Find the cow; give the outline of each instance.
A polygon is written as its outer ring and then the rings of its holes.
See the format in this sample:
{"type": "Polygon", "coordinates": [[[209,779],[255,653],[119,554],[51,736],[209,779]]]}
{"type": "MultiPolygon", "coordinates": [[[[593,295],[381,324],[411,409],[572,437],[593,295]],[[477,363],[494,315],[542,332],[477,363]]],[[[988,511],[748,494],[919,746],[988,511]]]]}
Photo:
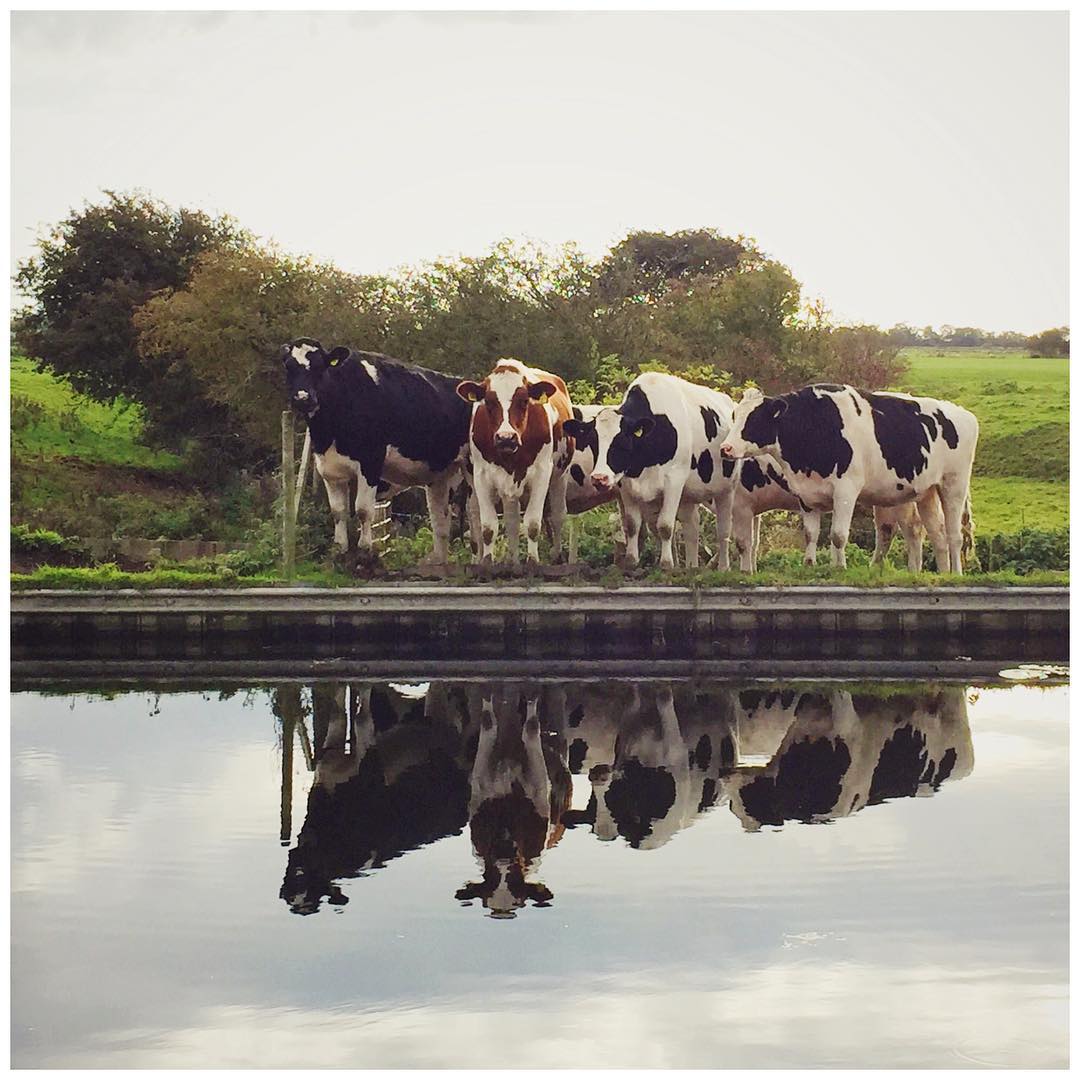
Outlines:
{"type": "Polygon", "coordinates": [[[320,682],[312,687],[314,726],[314,775],[305,820],[290,854],[279,895],[296,915],[316,914],[325,898],[337,906],[349,903],[338,879],[355,878],[413,849],[462,830],[467,821],[467,769],[458,729],[425,699],[407,698],[392,687],[320,682]]]}
{"type": "Polygon", "coordinates": [[[370,553],[376,494],[389,495],[411,486],[424,486],[434,537],[432,560],[440,564],[447,562],[450,526],[449,491],[460,480],[469,428],[469,408],[456,393],[457,379],[375,353],[361,352],[342,346],[326,351],[316,339],[299,338],[280,347],[291,406],[306,420],[311,438],[315,467],[325,486],[335,525],[334,540],[341,550],[349,549],[348,508],[350,483],[357,482],[355,506],[361,550],[370,553]]]}
{"type": "MultiPolygon", "coordinates": [[[[946,686],[921,692],[878,695],[837,690],[827,694],[816,692],[752,693],[751,717],[739,716],[739,759],[723,783],[723,797],[746,831],[757,832],[765,825],[779,826],[789,821],[812,823],[834,820],[890,799],[934,795],[946,781],[961,779],[972,772],[974,759],[964,686],[946,686]],[[770,758],[765,765],[745,761],[745,750],[756,738],[758,755],[770,758]]],[[[744,709],[748,694],[738,695],[744,709]]]]}
{"type": "Polygon", "coordinates": [[[513,918],[529,899],[537,906],[547,906],[553,898],[552,891],[540,882],[529,880],[544,850],[555,845],[563,834],[562,816],[571,804],[571,779],[565,760],[565,745],[551,740],[541,725],[541,694],[513,685],[489,688],[482,698],[479,736],[469,784],[469,817],[471,842],[482,871],[481,881],[467,883],[454,894],[461,901],[479,899],[492,918],[513,918]]]}
{"type": "Polygon", "coordinates": [[[721,447],[721,455],[731,460],[769,453],[780,463],[784,478],[791,490],[809,510],[832,511],[831,540],[833,565],[846,567],[845,549],[856,504],[891,507],[910,501],[927,502],[935,491],[939,495],[945,524],[948,558],[938,571],[962,574],[961,551],[967,547],[971,529],[970,479],[978,435],[978,421],[971,412],[951,402],[896,393],[862,391],[848,385],[815,384],[784,395],[766,398],[756,389],[747,391],[735,410],[731,430],[721,447]]]}
{"type": "Polygon", "coordinates": [[[641,526],[651,509],[656,514],[662,568],[674,567],[672,539],[676,517],[682,522],[689,566],[698,566],[699,504],[711,501],[716,515],[718,566],[727,569],[733,488],[734,462],[721,466],[719,448],[729,432],[734,404],[729,396],[664,373],[645,372],[633,381],[619,407],[603,407],[592,420],[569,420],[564,427],[579,446],[590,445],[596,464],[590,479],[599,491],[618,490],[626,539],[626,562],[632,566],[638,563],[641,526]]]}
{"type": "Polygon", "coordinates": [[[553,553],[557,561],[561,556],[561,541],[566,509],[566,471],[575,447],[563,428],[571,416],[571,405],[564,381],[557,376],[525,365],[516,359],[503,358],[482,382],[462,381],[455,388],[461,400],[473,406],[468,438],[474,491],[479,512],[481,531],[480,561],[491,563],[499,525],[497,503],[503,503],[511,562],[518,562],[518,534],[522,504],[529,562],[539,563],[539,537],[546,502],[551,524],[553,553]]]}
{"type": "MultiPolygon", "coordinates": [[[[583,443],[575,440],[575,449],[568,468],[566,503],[568,513],[578,514],[615,500],[617,495],[616,489],[611,487],[598,488],[591,480],[596,464],[592,441],[583,443]]],[[[572,405],[573,417],[576,421],[585,422],[593,421],[604,405],[572,405]]]]}
{"type": "MultiPolygon", "coordinates": [[[[923,537],[929,537],[939,572],[949,564],[949,552],[943,514],[939,497],[935,488],[925,499],[917,503],[911,502],[891,507],[875,506],[873,510],[876,543],[870,565],[882,565],[896,533],[900,532],[904,539],[909,570],[918,573],[923,569],[923,537]]],[[[970,504],[965,509],[965,519],[968,526],[964,533],[964,555],[970,548],[971,535],[970,504]]]]}

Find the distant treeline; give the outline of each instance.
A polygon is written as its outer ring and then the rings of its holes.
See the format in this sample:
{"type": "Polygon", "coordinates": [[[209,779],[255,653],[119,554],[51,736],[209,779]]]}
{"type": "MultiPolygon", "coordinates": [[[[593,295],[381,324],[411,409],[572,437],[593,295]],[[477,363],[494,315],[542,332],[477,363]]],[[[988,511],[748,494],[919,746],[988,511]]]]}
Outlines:
{"type": "Polygon", "coordinates": [[[578,401],[615,399],[640,370],[658,366],[722,388],[753,382],[772,392],[816,380],[849,381],[874,389],[897,382],[906,368],[899,351],[904,344],[956,344],[915,330],[911,341],[873,326],[836,326],[822,304],[805,304],[799,283],[787,267],[760,251],[753,240],[704,228],[674,233],[632,232],[599,259],[588,258],[574,244],[552,249],[506,240],[481,255],[434,261],[391,274],[359,275],[287,253],[253,236],[231,219],[167,206],[143,194],[106,194],[105,200],[74,211],[38,240],[38,254],[20,265],[16,281],[31,302],[14,317],[15,346],[98,401],[128,397],[144,407],[148,439],[155,445],[188,452],[206,477],[243,467],[272,468],[284,387],[274,355],[281,342],[303,335],[383,353],[462,377],[481,377],[501,356],[515,356],[565,377],[578,401]]]}
{"type": "Polygon", "coordinates": [[[1026,350],[1033,356],[1044,357],[1067,357],[1069,353],[1069,327],[1052,328],[1035,335],[1028,335],[1013,331],[994,333],[971,327],[953,327],[946,324],[938,329],[932,327],[914,328],[905,324],[897,324],[887,331],[887,338],[899,346],[973,347],[1026,350]]]}

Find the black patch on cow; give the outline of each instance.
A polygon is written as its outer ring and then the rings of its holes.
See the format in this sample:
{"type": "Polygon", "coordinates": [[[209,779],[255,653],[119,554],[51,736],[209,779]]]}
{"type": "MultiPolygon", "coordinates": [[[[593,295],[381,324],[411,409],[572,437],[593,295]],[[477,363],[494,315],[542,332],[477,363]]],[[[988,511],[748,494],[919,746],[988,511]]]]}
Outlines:
{"type": "Polygon", "coordinates": [[[808,739],[792,744],[781,757],[775,777],[760,775],[743,788],[741,794],[744,807],[751,817],[762,824],[780,825],[789,820],[808,822],[815,816],[831,813],[840,795],[843,777],[851,763],[851,753],[843,739],[808,739]]]}
{"type": "Polygon", "coordinates": [[[839,384],[821,383],[815,383],[812,388],[821,391],[831,393],[840,393],[847,389],[844,385],[839,384]]]}
{"type": "Polygon", "coordinates": [[[941,434],[945,441],[949,449],[956,449],[959,440],[955,425],[947,418],[942,410],[938,409],[934,414],[941,428],[941,434]]]}
{"type": "Polygon", "coordinates": [[[853,391],[850,396],[854,405],[857,415],[861,416],[861,408],[857,396],[853,391]]]}
{"type": "Polygon", "coordinates": [[[707,442],[710,442],[715,439],[719,431],[719,416],[713,408],[701,405],[700,409],[704,424],[704,430],[707,442]]]}
{"type": "Polygon", "coordinates": [[[624,401],[617,411],[621,419],[620,430],[609,446],[606,465],[615,473],[637,479],[647,467],[665,464],[674,458],[678,441],[676,430],[667,415],[654,413],[646,394],[637,386],[631,386],[624,401]],[[633,433],[641,419],[652,419],[652,429],[645,435],[637,437],[633,433]]]}
{"type": "Polygon", "coordinates": [[[570,471],[571,477],[576,484],[583,486],[585,482],[585,477],[584,472],[580,465],[576,464],[571,465],[570,471]]]}
{"type": "Polygon", "coordinates": [[[578,727],[582,723],[584,716],[584,706],[578,703],[571,711],[568,718],[568,723],[569,727],[574,728],[578,727]]]}
{"type": "Polygon", "coordinates": [[[605,801],[620,834],[635,848],[652,833],[652,822],[663,818],[674,804],[676,792],[675,780],[668,770],[658,767],[644,767],[635,758],[624,763],[605,794],[605,801]]]}
{"type": "Polygon", "coordinates": [[[735,468],[736,462],[734,459],[724,458],[721,462],[722,475],[726,478],[730,478],[733,474],[735,468]]]}
{"type": "Polygon", "coordinates": [[[388,445],[394,446],[403,457],[415,461],[438,473],[453,464],[468,437],[472,407],[456,394],[458,378],[410,365],[380,354],[352,351],[347,359],[325,369],[317,387],[319,409],[308,422],[314,452],[322,454],[334,443],[338,452],[358,463],[368,484],[378,485],[388,445]],[[377,371],[378,379],[374,382],[363,366],[365,360],[377,371]]]}
{"type": "MultiPolygon", "coordinates": [[[[768,478],[779,486],[785,491],[790,493],[790,487],[781,472],[779,472],[774,464],[770,462],[766,470],[768,478]]],[[[805,505],[801,504],[805,510],[805,505]]]]}
{"type": "Polygon", "coordinates": [[[896,730],[883,746],[872,777],[868,799],[869,804],[879,803],[885,799],[914,796],[929,764],[925,736],[908,724],[896,730]]]}
{"type": "Polygon", "coordinates": [[[782,708],[786,710],[790,708],[796,699],[796,692],[789,690],[781,692],[780,697],[780,703],[782,708]]]}
{"type": "Polygon", "coordinates": [[[752,713],[761,703],[765,695],[763,692],[754,690],[745,690],[739,692],[739,701],[742,708],[748,713],[752,713]]]}
{"type": "Polygon", "coordinates": [[[712,477],[714,469],[712,456],[710,451],[705,449],[698,460],[697,471],[703,483],[708,484],[712,477]]]}
{"type": "Polygon", "coordinates": [[[740,478],[741,485],[748,491],[752,491],[760,487],[768,487],[769,480],[758,462],[757,458],[746,458],[743,462],[740,478]]]}
{"type": "Polygon", "coordinates": [[[819,396],[814,387],[806,387],[797,392],[765,400],[749,413],[743,428],[743,436],[748,442],[763,447],[778,443],[783,460],[793,472],[842,477],[850,465],[853,455],[851,445],[844,435],[843,421],[835,400],[827,394],[819,396]]]}
{"type": "Polygon", "coordinates": [[[722,767],[729,768],[735,766],[735,747],[733,739],[730,735],[725,735],[721,741],[720,752],[720,762],[722,767]]]}
{"type": "Polygon", "coordinates": [[[923,413],[916,401],[886,394],[866,393],[865,397],[870,404],[875,436],[887,465],[899,476],[911,482],[926,467],[932,438],[930,429],[934,423],[931,417],[923,413]]]}
{"type": "Polygon", "coordinates": [[[935,790],[950,776],[957,759],[957,754],[955,748],[949,748],[942,757],[942,760],[934,777],[932,783],[935,790]]]}
{"type": "Polygon", "coordinates": [[[712,747],[710,738],[707,734],[703,734],[700,738],[694,750],[694,764],[703,771],[707,769],[712,757],[712,747]]]}
{"type": "Polygon", "coordinates": [[[715,780],[710,777],[705,780],[702,790],[702,796],[697,809],[697,813],[701,813],[715,804],[717,799],[717,785],[715,780]]]}
{"type": "Polygon", "coordinates": [[[815,693],[806,693],[800,699],[795,709],[795,717],[800,717],[810,712],[829,714],[832,709],[828,698],[821,694],[815,693]]]}
{"type": "Polygon", "coordinates": [[[568,750],[568,765],[569,771],[573,774],[579,774],[587,754],[587,744],[583,739],[577,738],[572,741],[568,750]]]}
{"type": "Polygon", "coordinates": [[[691,457],[690,467],[692,471],[696,471],[697,467],[697,459],[696,455],[692,454],[691,457]]]}
{"type": "Polygon", "coordinates": [[[898,491],[902,491],[904,488],[904,484],[899,482],[895,485],[898,491]]]}

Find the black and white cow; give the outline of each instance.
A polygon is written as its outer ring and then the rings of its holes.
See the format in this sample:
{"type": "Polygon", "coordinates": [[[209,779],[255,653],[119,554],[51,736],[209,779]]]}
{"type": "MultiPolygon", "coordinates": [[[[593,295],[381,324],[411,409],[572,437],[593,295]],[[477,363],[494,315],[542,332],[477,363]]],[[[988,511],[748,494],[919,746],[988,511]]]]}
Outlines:
{"type": "Polygon", "coordinates": [[[672,541],[676,516],[682,522],[689,566],[698,566],[699,504],[711,502],[716,516],[718,564],[727,569],[733,493],[733,463],[721,464],[719,450],[729,431],[734,404],[729,396],[664,373],[646,372],[634,379],[619,407],[603,407],[592,420],[569,419],[563,426],[579,447],[590,445],[596,464],[590,479],[597,490],[618,490],[623,516],[627,563],[638,563],[641,526],[651,511],[655,512],[661,545],[661,566],[671,568],[674,564],[672,541]]]}
{"type": "Polygon", "coordinates": [[[335,523],[335,543],[344,550],[348,547],[348,507],[350,482],[358,484],[355,505],[362,549],[371,549],[375,497],[413,486],[425,487],[434,538],[433,562],[446,563],[450,528],[449,493],[461,474],[467,442],[471,409],[455,392],[460,380],[376,354],[337,347],[327,352],[317,340],[302,338],[282,346],[281,350],[291,406],[307,420],[316,470],[324,482],[335,523]]]}
{"type": "Polygon", "coordinates": [[[970,531],[970,479],[978,435],[978,421],[971,412],[950,402],[895,393],[861,391],[847,385],[817,384],[778,397],[766,398],[758,390],[747,391],[735,411],[732,427],[720,450],[728,458],[743,458],[768,453],[777,459],[790,489],[809,510],[832,511],[831,539],[833,564],[843,567],[852,514],[857,503],[869,506],[890,506],[929,499],[934,491],[939,495],[944,516],[949,558],[939,571],[962,573],[961,558],[965,530],[970,531]]]}
{"type": "Polygon", "coordinates": [[[964,686],[948,686],[917,694],[870,695],[837,690],[830,693],[755,693],[750,718],[740,717],[737,766],[723,780],[721,796],[748,832],[793,821],[812,823],[835,820],[890,799],[933,795],[947,781],[967,777],[975,766],[964,686]],[[768,757],[766,765],[746,759],[768,757]],[[751,745],[758,753],[746,754],[751,745]]]}

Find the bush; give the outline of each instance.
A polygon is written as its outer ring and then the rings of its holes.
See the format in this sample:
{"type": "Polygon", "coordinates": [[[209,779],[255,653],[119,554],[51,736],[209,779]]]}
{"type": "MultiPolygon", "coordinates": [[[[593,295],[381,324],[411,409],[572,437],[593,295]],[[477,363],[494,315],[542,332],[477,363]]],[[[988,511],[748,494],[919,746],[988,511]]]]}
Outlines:
{"type": "Polygon", "coordinates": [[[40,528],[33,528],[24,524],[11,525],[11,552],[13,556],[18,555],[28,558],[48,560],[54,564],[64,565],[81,560],[87,557],[86,549],[76,540],[65,537],[54,531],[40,528]]]}
{"type": "Polygon", "coordinates": [[[979,567],[985,572],[1009,571],[1023,576],[1044,570],[1069,570],[1069,533],[1067,529],[1046,530],[1024,529],[1015,534],[996,533],[988,536],[982,535],[976,537],[976,553],[979,567]]]}

